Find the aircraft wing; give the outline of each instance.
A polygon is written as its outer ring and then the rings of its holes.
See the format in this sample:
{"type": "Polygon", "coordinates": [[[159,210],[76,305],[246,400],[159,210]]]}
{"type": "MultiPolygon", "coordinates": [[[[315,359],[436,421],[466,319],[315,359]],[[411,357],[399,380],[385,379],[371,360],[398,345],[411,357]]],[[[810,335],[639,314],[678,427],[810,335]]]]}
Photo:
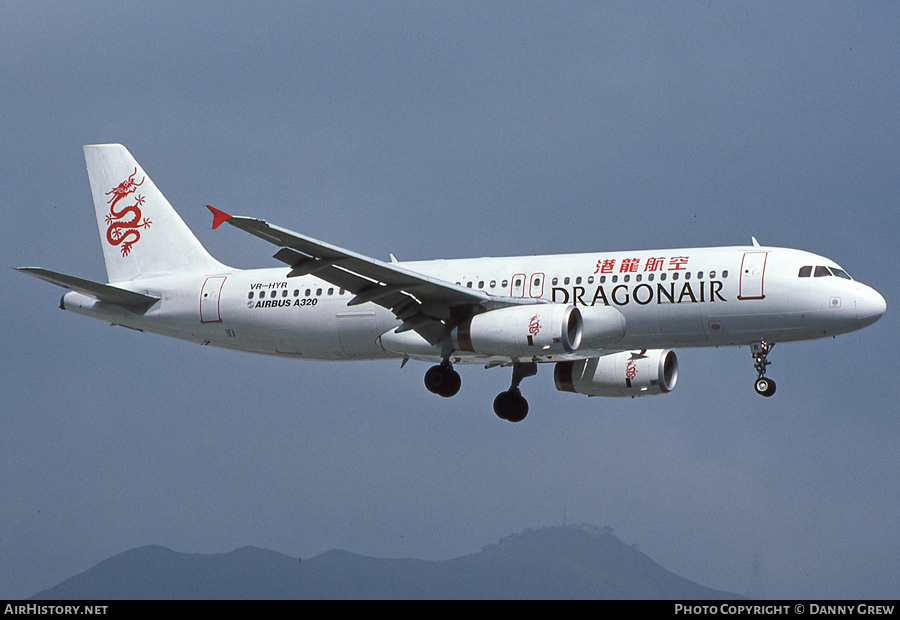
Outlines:
{"type": "Polygon", "coordinates": [[[371,302],[391,310],[402,322],[396,332],[414,330],[433,345],[441,342],[447,326],[480,311],[515,305],[535,303],[539,300],[498,297],[407,269],[397,264],[380,261],[268,223],[260,219],[230,215],[207,204],[213,215],[213,229],[226,222],[238,228],[281,247],[274,257],[292,267],[288,277],[313,275],[355,294],[347,306],[371,302]]]}

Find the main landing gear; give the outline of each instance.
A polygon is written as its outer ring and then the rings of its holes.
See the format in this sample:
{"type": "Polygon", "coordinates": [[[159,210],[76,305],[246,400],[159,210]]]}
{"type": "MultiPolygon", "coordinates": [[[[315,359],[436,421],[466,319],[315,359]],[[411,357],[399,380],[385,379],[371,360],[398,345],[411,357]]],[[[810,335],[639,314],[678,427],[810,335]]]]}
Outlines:
{"type": "Polygon", "coordinates": [[[519,385],[524,378],[535,375],[537,371],[537,364],[533,362],[513,363],[513,370],[512,381],[509,391],[501,392],[495,399],[493,405],[494,412],[499,418],[512,422],[520,422],[528,415],[528,403],[519,390],[519,385]]]}
{"type": "Polygon", "coordinates": [[[449,328],[444,334],[442,342],[442,362],[428,369],[424,377],[424,382],[427,389],[431,392],[445,398],[449,398],[455,396],[459,391],[461,387],[461,379],[459,374],[453,368],[450,358],[453,348],[449,328]]]}
{"type": "Polygon", "coordinates": [[[461,385],[461,379],[459,374],[453,368],[452,364],[448,361],[445,361],[440,364],[433,366],[427,371],[424,377],[424,382],[427,389],[431,392],[439,395],[445,398],[449,398],[455,395],[459,392],[461,385]]]}
{"type": "Polygon", "coordinates": [[[762,341],[760,342],[751,344],[751,353],[754,358],[755,362],[754,366],[758,373],[758,377],[755,382],[754,387],[756,392],[762,396],[769,397],[775,393],[776,389],[776,385],[774,381],[765,377],[767,366],[772,363],[767,360],[767,356],[776,343],[769,343],[762,341]]]}

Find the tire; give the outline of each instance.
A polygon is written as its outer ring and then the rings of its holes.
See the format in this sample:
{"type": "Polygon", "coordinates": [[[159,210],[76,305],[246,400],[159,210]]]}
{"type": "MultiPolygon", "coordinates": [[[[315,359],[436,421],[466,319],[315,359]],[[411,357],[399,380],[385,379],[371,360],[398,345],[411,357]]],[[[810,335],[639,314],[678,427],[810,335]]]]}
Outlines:
{"type": "Polygon", "coordinates": [[[436,365],[428,369],[424,377],[424,383],[428,391],[446,398],[452,397],[459,392],[461,385],[461,379],[458,373],[451,367],[436,365]]]}
{"type": "Polygon", "coordinates": [[[528,404],[526,399],[516,390],[501,392],[495,399],[493,405],[494,412],[499,418],[511,422],[520,422],[527,416],[528,410],[528,404]]]}
{"type": "Polygon", "coordinates": [[[761,376],[756,381],[754,385],[755,391],[759,394],[765,397],[771,397],[775,393],[776,385],[774,381],[761,376]]]}
{"type": "Polygon", "coordinates": [[[461,377],[454,369],[446,369],[446,375],[444,383],[437,392],[441,397],[448,398],[455,396],[459,391],[461,387],[461,377]]]}

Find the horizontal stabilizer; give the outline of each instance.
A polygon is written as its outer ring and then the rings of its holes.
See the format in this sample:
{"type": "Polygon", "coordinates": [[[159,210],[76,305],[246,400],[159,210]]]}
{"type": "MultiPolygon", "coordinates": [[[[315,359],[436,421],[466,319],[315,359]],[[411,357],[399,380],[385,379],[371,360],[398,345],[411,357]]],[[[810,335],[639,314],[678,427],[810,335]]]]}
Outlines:
{"type": "Polygon", "coordinates": [[[160,298],[126,290],[112,285],[100,283],[36,267],[23,267],[16,270],[68,289],[88,296],[101,301],[119,305],[142,311],[146,311],[151,305],[157,302],[160,298]]]}

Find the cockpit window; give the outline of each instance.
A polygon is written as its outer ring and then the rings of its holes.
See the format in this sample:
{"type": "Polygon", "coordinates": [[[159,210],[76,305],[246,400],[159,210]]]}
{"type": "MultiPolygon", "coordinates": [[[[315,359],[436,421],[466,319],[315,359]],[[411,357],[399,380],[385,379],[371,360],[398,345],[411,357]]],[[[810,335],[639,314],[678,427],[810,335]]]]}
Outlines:
{"type": "MultiPolygon", "coordinates": [[[[851,276],[846,272],[838,267],[815,266],[814,277],[822,277],[835,276],[843,279],[852,280],[851,276]]],[[[805,266],[800,268],[798,275],[800,277],[810,277],[810,272],[813,268],[810,266],[805,266]]]]}
{"type": "Polygon", "coordinates": [[[833,274],[838,277],[850,280],[852,279],[844,270],[834,267],[829,268],[833,274]]]}
{"type": "MultiPolygon", "coordinates": [[[[835,276],[843,279],[852,280],[852,277],[845,271],[837,267],[815,266],[814,277],[822,277],[835,276]]],[[[813,267],[811,266],[802,266],[798,273],[798,277],[810,277],[813,267]]]]}

